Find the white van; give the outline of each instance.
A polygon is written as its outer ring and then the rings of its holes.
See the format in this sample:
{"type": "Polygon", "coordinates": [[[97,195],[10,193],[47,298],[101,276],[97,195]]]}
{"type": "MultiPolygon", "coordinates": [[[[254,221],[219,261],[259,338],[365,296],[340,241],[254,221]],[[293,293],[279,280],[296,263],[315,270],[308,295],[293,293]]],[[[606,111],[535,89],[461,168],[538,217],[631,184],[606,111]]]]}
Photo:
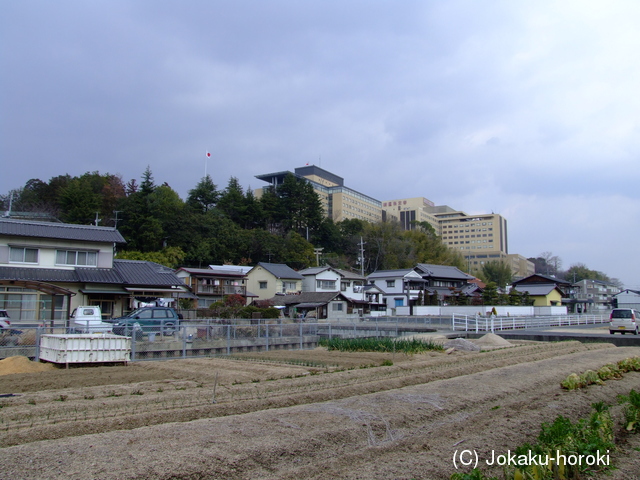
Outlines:
{"type": "Polygon", "coordinates": [[[637,310],[630,308],[617,308],[612,310],[610,317],[610,323],[609,330],[611,335],[617,332],[624,334],[628,332],[638,335],[640,328],[640,314],[637,310]]]}
{"type": "Polygon", "coordinates": [[[112,324],[103,322],[102,319],[100,307],[96,306],[80,306],[73,311],[70,317],[72,321],[70,326],[73,333],[112,333],[112,324]]]}

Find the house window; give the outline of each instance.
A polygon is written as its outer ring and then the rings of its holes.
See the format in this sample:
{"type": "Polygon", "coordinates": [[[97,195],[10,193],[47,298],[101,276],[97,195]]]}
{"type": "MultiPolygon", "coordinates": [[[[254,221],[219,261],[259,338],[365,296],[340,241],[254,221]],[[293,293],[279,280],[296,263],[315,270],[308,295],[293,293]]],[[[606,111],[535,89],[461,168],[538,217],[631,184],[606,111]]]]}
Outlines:
{"type": "Polygon", "coordinates": [[[347,281],[345,282],[341,282],[341,291],[343,291],[343,292],[347,290],[348,287],[349,289],[350,284],[351,283],[347,281]]]}
{"type": "Polygon", "coordinates": [[[86,266],[97,266],[97,252],[80,251],[70,250],[56,250],[56,265],[86,266]]]}
{"type": "Polygon", "coordinates": [[[17,247],[10,247],[10,262],[21,263],[38,263],[38,249],[31,248],[17,247]]]}
{"type": "Polygon", "coordinates": [[[317,280],[317,289],[335,290],[336,288],[336,281],[334,280],[317,280]]]}
{"type": "Polygon", "coordinates": [[[386,283],[387,288],[391,288],[395,287],[395,280],[387,280],[386,283]]]}
{"type": "Polygon", "coordinates": [[[267,281],[260,281],[259,284],[259,288],[262,289],[267,289],[267,281]]]}
{"type": "Polygon", "coordinates": [[[283,282],[283,290],[286,291],[291,290],[295,290],[296,288],[296,282],[284,281],[283,282]]]}
{"type": "Polygon", "coordinates": [[[332,306],[332,310],[335,311],[343,311],[343,303],[333,303],[332,306]]]}

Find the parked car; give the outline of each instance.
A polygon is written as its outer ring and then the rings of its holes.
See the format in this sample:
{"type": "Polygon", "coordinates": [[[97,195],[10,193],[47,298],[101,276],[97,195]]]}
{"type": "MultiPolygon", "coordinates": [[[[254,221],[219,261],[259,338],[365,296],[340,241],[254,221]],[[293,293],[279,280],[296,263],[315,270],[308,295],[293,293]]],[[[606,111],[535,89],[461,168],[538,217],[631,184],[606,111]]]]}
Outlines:
{"type": "Polygon", "coordinates": [[[20,341],[20,336],[23,332],[21,330],[17,330],[11,327],[10,318],[6,310],[0,310],[0,346],[7,346],[18,345],[20,341]]]}
{"type": "Polygon", "coordinates": [[[134,334],[138,337],[145,333],[160,333],[164,335],[170,335],[179,330],[180,321],[183,317],[172,308],[166,307],[145,307],[133,311],[126,316],[113,319],[112,330],[114,334],[128,336],[133,336],[134,334]]]}
{"type": "Polygon", "coordinates": [[[72,333],[111,333],[113,324],[102,321],[102,316],[100,307],[96,306],[80,306],[73,310],[72,314],[69,316],[72,321],[70,326],[72,333]]]}
{"type": "Polygon", "coordinates": [[[10,322],[9,318],[10,318],[6,310],[0,310],[0,330],[4,331],[4,329],[10,329],[10,322]]]}
{"type": "Polygon", "coordinates": [[[639,331],[640,318],[640,314],[637,310],[630,308],[617,308],[612,310],[610,317],[610,325],[609,330],[611,335],[617,332],[624,334],[628,332],[638,335],[639,331]]]}

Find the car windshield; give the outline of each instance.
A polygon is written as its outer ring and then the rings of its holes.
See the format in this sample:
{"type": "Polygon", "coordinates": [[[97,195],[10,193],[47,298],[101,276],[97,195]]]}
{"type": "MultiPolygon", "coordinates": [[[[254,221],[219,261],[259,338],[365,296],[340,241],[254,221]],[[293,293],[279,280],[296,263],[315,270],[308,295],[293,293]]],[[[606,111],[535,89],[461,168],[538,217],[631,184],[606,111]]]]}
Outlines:
{"type": "Polygon", "coordinates": [[[149,309],[140,308],[133,311],[126,316],[132,318],[136,317],[143,318],[150,318],[151,316],[151,310],[149,309]]]}
{"type": "Polygon", "coordinates": [[[630,310],[614,310],[612,313],[612,318],[617,318],[628,319],[632,318],[632,311],[630,310]]]}

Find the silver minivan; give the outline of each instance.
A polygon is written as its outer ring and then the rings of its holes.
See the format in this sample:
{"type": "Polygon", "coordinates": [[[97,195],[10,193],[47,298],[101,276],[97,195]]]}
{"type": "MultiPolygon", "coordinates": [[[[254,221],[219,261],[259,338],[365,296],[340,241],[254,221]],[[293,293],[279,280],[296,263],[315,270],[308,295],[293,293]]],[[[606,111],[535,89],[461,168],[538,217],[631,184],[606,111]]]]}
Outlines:
{"type": "Polygon", "coordinates": [[[609,330],[611,335],[617,332],[624,334],[628,332],[638,335],[639,331],[640,314],[637,310],[630,308],[617,308],[612,310],[610,317],[610,323],[609,330]]]}

